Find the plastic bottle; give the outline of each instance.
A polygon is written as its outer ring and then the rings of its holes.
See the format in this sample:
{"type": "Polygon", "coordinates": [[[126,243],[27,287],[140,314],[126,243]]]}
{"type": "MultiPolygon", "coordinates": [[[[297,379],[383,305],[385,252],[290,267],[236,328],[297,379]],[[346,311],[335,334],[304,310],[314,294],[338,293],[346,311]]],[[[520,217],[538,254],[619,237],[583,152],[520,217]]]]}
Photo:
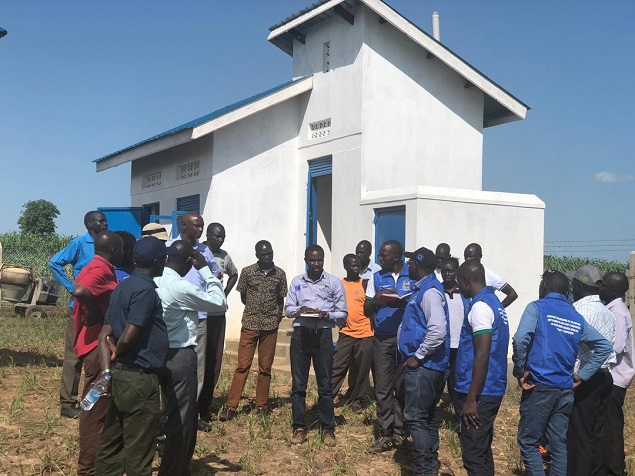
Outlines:
{"type": "Polygon", "coordinates": [[[94,405],[97,401],[108,388],[108,384],[112,377],[110,373],[106,373],[101,379],[97,381],[83,399],[80,405],[82,410],[87,411],[91,410],[94,405]]]}

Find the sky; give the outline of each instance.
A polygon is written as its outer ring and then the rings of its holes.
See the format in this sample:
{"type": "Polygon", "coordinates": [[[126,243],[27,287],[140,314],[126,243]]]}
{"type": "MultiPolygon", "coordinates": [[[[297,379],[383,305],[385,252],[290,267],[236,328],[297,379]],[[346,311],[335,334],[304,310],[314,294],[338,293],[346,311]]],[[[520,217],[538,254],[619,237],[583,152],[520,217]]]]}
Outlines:
{"type": "MultiPolygon", "coordinates": [[[[58,206],[57,232],[68,235],[83,234],[82,218],[85,212],[100,206],[129,206],[130,164],[96,174],[93,160],[291,79],[291,58],[266,41],[269,27],[310,4],[313,0],[192,0],[184,1],[152,0],[93,2],[80,1],[48,2],[5,0],[0,1],[0,26],[9,32],[0,42],[0,233],[18,229],[17,222],[23,203],[43,198],[58,206]]],[[[633,121],[635,64],[631,53],[635,40],[635,2],[624,0],[605,2],[578,0],[518,2],[478,0],[385,0],[391,6],[429,33],[433,11],[439,11],[442,43],[532,108],[524,121],[484,129],[483,190],[536,194],[545,204],[545,250],[551,254],[602,257],[624,261],[635,246],[635,222],[628,206],[635,203],[635,186],[633,121]]]]}

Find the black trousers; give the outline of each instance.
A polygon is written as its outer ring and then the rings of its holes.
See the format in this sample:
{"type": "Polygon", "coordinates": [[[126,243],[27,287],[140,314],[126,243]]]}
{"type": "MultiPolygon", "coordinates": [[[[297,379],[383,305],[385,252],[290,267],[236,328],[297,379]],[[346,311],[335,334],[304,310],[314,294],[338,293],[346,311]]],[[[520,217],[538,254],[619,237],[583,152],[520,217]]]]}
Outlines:
{"type": "Polygon", "coordinates": [[[403,365],[398,359],[397,336],[374,336],[375,387],[376,409],[380,436],[403,436],[403,415],[404,399],[403,380],[404,376],[403,365]]]}
{"type": "MultiPolygon", "coordinates": [[[[464,467],[469,476],[494,476],[495,472],[494,464],[491,447],[493,436],[494,423],[502,401],[503,397],[492,397],[482,396],[478,398],[478,415],[481,425],[478,429],[471,427],[467,429],[462,422],[460,433],[460,443],[464,467]]],[[[465,402],[467,395],[458,393],[457,396],[461,411],[465,402]]]]}
{"type": "Polygon", "coordinates": [[[207,339],[205,363],[205,371],[202,389],[198,399],[199,413],[202,415],[209,413],[212,405],[214,395],[214,391],[220,376],[224,349],[226,322],[226,316],[208,316],[207,321],[207,339]]]}
{"type": "Polygon", "coordinates": [[[607,404],[604,423],[604,436],[603,441],[604,445],[605,469],[607,475],[623,476],[625,472],[624,430],[624,419],[623,406],[627,389],[613,385],[611,391],[610,397],[607,404]]]}
{"type": "Polygon", "coordinates": [[[336,396],[339,392],[344,381],[347,371],[349,372],[349,388],[347,395],[349,401],[363,400],[366,396],[369,386],[369,380],[368,376],[373,360],[373,337],[360,338],[356,338],[340,333],[337,341],[333,358],[333,368],[332,377],[333,395],[336,396]],[[356,379],[351,381],[352,376],[350,374],[353,362],[357,362],[357,368],[356,379]]]}
{"type": "Polygon", "coordinates": [[[610,396],[613,382],[611,375],[608,370],[600,369],[587,381],[581,384],[574,392],[574,404],[570,417],[567,437],[568,475],[573,476],[587,476],[604,474],[603,468],[604,464],[604,446],[602,441],[604,434],[604,417],[608,400],[610,396]]]}
{"type": "Polygon", "coordinates": [[[167,416],[167,422],[165,426],[166,440],[164,453],[162,457],[159,472],[159,476],[181,475],[186,476],[190,474],[188,467],[194,453],[197,431],[197,405],[196,401],[197,387],[197,357],[193,348],[182,348],[178,349],[169,349],[165,365],[160,374],[161,381],[166,399],[165,405],[167,416]]]}

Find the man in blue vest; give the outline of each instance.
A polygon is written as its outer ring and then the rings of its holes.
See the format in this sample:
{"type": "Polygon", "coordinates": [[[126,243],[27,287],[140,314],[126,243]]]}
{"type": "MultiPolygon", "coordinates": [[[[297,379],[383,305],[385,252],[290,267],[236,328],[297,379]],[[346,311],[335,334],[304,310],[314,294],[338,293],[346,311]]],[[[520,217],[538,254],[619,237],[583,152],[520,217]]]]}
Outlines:
{"type": "Polygon", "coordinates": [[[403,366],[397,362],[397,332],[408,300],[399,298],[411,293],[414,282],[410,279],[408,269],[402,261],[403,247],[398,241],[390,240],[382,244],[378,255],[381,270],[375,272],[367,285],[364,313],[369,317],[375,316],[374,352],[375,372],[374,376],[376,408],[379,430],[379,436],[369,450],[372,454],[392,450],[403,442],[402,394],[399,393],[403,379],[403,366]]]}
{"type": "Polygon", "coordinates": [[[582,382],[592,377],[611,353],[613,347],[602,335],[587,323],[568,301],[569,280],[562,272],[548,271],[543,274],[539,289],[540,299],[529,304],[522,315],[513,343],[514,376],[518,378],[522,393],[517,441],[528,475],[545,475],[539,445],[542,436],[547,435],[551,460],[551,474],[564,476],[567,472],[567,457],[566,436],[574,398],[573,391],[582,382]],[[591,359],[578,373],[574,374],[574,366],[580,343],[585,343],[593,352],[591,359]]]}
{"type": "Polygon", "coordinates": [[[438,459],[439,437],[439,423],[435,410],[444,388],[446,371],[448,367],[450,347],[449,334],[449,319],[442,286],[435,274],[437,259],[434,253],[423,246],[413,253],[406,253],[410,278],[416,282],[403,316],[398,339],[399,350],[406,359],[404,367],[404,390],[405,396],[404,421],[407,425],[413,440],[412,456],[415,473],[419,475],[438,475],[440,464],[438,459]]]}
{"type": "Polygon", "coordinates": [[[506,390],[507,378],[507,353],[509,342],[509,331],[507,315],[493,288],[486,285],[484,267],[476,260],[468,260],[460,266],[457,273],[457,281],[461,295],[471,300],[466,309],[466,315],[461,332],[457,356],[455,374],[456,381],[455,386],[459,403],[462,408],[462,426],[460,432],[460,441],[464,466],[470,476],[494,476],[494,464],[491,447],[493,435],[493,425],[506,390]]]}

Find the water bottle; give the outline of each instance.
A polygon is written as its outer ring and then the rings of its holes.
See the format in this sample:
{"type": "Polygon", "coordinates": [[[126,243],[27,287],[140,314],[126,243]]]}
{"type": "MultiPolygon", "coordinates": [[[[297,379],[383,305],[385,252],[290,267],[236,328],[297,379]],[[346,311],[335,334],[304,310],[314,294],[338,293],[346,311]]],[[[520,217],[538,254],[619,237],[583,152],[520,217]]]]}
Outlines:
{"type": "Polygon", "coordinates": [[[94,405],[101,396],[102,394],[106,392],[109,383],[112,377],[110,373],[106,373],[101,379],[97,381],[83,399],[80,405],[82,410],[87,411],[91,410],[94,405]]]}

